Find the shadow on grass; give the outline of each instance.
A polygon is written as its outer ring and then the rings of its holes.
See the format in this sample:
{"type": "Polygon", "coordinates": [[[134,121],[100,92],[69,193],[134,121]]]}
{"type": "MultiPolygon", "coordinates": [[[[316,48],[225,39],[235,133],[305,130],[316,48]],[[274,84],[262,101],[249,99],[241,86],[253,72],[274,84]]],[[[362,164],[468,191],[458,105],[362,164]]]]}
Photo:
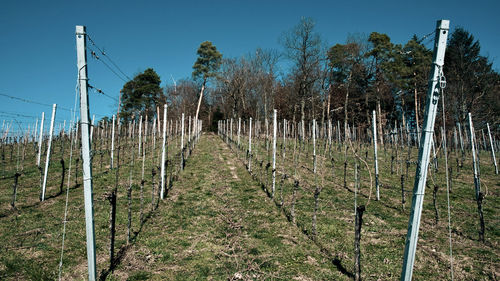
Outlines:
{"type": "MultiPolygon", "coordinates": [[[[347,269],[342,263],[342,259],[335,255],[329,250],[319,241],[318,241],[314,235],[312,235],[304,225],[298,222],[294,223],[291,214],[280,204],[282,203],[272,200],[275,204],[278,209],[283,213],[289,222],[294,225],[308,238],[317,246],[319,247],[321,253],[325,255],[340,272],[350,278],[354,278],[354,274],[347,269]]],[[[265,183],[263,183],[256,173],[252,171],[248,171],[248,167],[244,160],[238,158],[246,168],[247,172],[251,175],[252,179],[256,181],[269,198],[273,199],[271,193],[267,187],[265,183]]],[[[231,144],[227,144],[230,150],[234,153],[236,153],[231,144]]],[[[232,143],[236,146],[238,145],[232,143]]]]}
{"type": "MultiPolygon", "coordinates": [[[[133,234],[130,239],[130,243],[122,245],[111,262],[109,268],[102,270],[99,279],[104,281],[121,263],[127,252],[136,242],[139,235],[143,231],[143,226],[157,214],[158,205],[159,201],[158,201],[154,210],[151,210],[146,214],[137,231],[133,231],[133,234]]],[[[183,170],[187,163],[187,158],[185,158],[183,162],[183,166],[176,171],[170,175],[167,183],[167,187],[165,190],[164,197],[167,197],[169,192],[173,188],[173,183],[179,179],[179,173],[183,170]]],[[[189,155],[191,155],[194,149],[189,149],[189,155]]],[[[166,164],[172,164],[169,159],[166,164]]],[[[179,153],[173,156],[181,156],[181,154],[179,153]]]]}

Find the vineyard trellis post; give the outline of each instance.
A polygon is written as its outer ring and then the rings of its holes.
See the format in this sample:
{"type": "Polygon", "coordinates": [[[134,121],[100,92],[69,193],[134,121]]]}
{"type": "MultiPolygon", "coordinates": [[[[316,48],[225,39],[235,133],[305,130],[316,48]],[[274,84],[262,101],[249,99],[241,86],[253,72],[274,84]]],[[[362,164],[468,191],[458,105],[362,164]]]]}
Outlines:
{"type": "Polygon", "coordinates": [[[251,158],[252,152],[251,148],[252,132],[252,119],[250,116],[249,121],[249,140],[248,157],[248,171],[251,172],[251,158]]]}
{"type": "Polygon", "coordinates": [[[53,135],[54,125],[56,110],[56,104],[53,104],[51,120],[49,135],[49,139],[48,142],[46,160],[45,165],[44,176],[41,194],[41,200],[39,201],[44,201],[45,199],[46,184],[47,182],[49,163],[50,164],[51,144],[53,135]]]}
{"type": "Polygon", "coordinates": [[[184,164],[184,121],[185,117],[184,113],[182,113],[181,120],[181,145],[180,149],[181,149],[180,169],[183,170],[184,164]]]}
{"type": "MultiPolygon", "coordinates": [[[[93,135],[95,120],[95,114],[94,114],[91,122],[90,135],[90,141],[92,144],[93,139],[93,135]]],[[[63,128],[63,132],[64,130],[65,125],[63,128]]]]}
{"type": "Polygon", "coordinates": [[[439,100],[441,79],[443,79],[442,71],[449,28],[449,20],[438,20],[435,34],[435,41],[433,55],[433,61],[427,95],[422,134],[421,139],[421,144],[419,148],[419,155],[415,178],[411,211],[409,221],[404,253],[404,258],[401,277],[402,281],[410,281],[412,276],[421,217],[425,188],[427,177],[431,144],[437,110],[437,105],[439,100]]]}
{"type": "Polygon", "coordinates": [[[461,125],[461,123],[457,122],[459,135],[460,141],[460,145],[462,156],[464,153],[464,142],[462,134],[461,125]]]}
{"type": "Polygon", "coordinates": [[[241,118],[238,118],[238,134],[237,139],[238,143],[238,147],[240,147],[240,140],[241,124],[241,118]]]}
{"type": "Polygon", "coordinates": [[[312,123],[313,125],[312,131],[313,145],[313,173],[316,174],[316,121],[314,118],[312,123]]]}
{"type": "Polygon", "coordinates": [[[164,198],[165,180],[165,166],[166,146],[166,141],[167,137],[166,133],[167,117],[167,104],[164,104],[163,125],[163,133],[162,148],[161,169],[161,186],[160,197],[163,201],[164,198]]]}
{"type": "Polygon", "coordinates": [[[233,127],[233,118],[231,118],[230,121],[230,138],[232,142],[233,140],[233,129],[232,131],[233,127]]]}
{"type": "Polygon", "coordinates": [[[43,132],[44,124],[45,114],[43,111],[42,114],[40,126],[40,129],[38,145],[37,163],[37,167],[40,167],[40,163],[41,153],[43,138],[43,132]]]}
{"type": "Polygon", "coordinates": [[[274,109],[273,116],[273,149],[272,147],[273,151],[272,150],[273,155],[272,174],[272,193],[271,197],[274,198],[275,191],[276,173],[276,152],[277,124],[277,111],[278,110],[274,109]]]}
{"type": "Polygon", "coordinates": [[[138,142],[138,153],[139,157],[141,155],[142,143],[142,114],[140,117],[139,128],[138,139],[139,137],[138,142]]]}
{"type": "Polygon", "coordinates": [[[110,168],[113,169],[114,153],[114,147],[115,125],[115,115],[113,115],[112,118],[112,128],[111,145],[111,161],[110,168]]]}
{"type": "Polygon", "coordinates": [[[84,201],[85,207],[86,229],[88,268],[88,280],[95,280],[97,274],[96,261],[94,225],[92,183],[92,175],[90,151],[89,126],[89,118],[87,74],[86,47],[86,32],[84,26],[76,26],[76,39],[77,51],[78,73],[78,80],[80,92],[80,105],[81,127],[81,137],[83,168],[84,201]]]}
{"type": "Polygon", "coordinates": [[[489,139],[491,152],[492,158],[493,163],[495,168],[495,174],[499,175],[497,174],[500,172],[498,171],[498,167],[496,161],[495,153],[494,149],[494,145],[491,134],[489,123],[487,123],[487,127],[489,139]]]}
{"type": "Polygon", "coordinates": [[[375,174],[376,194],[376,200],[378,201],[380,200],[379,183],[379,173],[378,168],[377,139],[377,131],[376,116],[376,112],[377,111],[373,110],[373,122],[372,120],[373,126],[373,134],[374,154],[374,162],[375,174]]]}
{"type": "Polygon", "coordinates": [[[476,200],[478,199],[480,190],[480,180],[478,174],[478,167],[476,157],[475,139],[474,134],[475,134],[472,119],[470,111],[468,114],[469,126],[470,133],[471,137],[470,144],[471,144],[471,148],[473,163],[474,187],[475,185],[475,196],[476,200]]]}

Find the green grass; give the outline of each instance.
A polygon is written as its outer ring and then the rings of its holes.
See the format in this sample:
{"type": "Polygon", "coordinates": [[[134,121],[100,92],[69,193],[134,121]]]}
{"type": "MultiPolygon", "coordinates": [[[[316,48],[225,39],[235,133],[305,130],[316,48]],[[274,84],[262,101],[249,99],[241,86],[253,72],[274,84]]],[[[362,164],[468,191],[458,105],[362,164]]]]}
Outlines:
{"type": "MultiPolygon", "coordinates": [[[[361,247],[362,253],[362,272],[365,279],[397,280],[400,276],[416,164],[409,166],[408,177],[405,181],[406,201],[404,212],[401,203],[401,174],[405,174],[408,149],[398,148],[398,157],[402,166],[392,174],[390,168],[391,154],[397,151],[389,146],[379,148],[380,193],[381,201],[375,201],[375,187],[370,191],[370,178],[366,166],[359,160],[361,184],[357,199],[358,205],[367,204],[362,231],[361,247]]],[[[481,180],[483,191],[488,194],[483,203],[486,231],[486,240],[484,244],[478,241],[479,219],[476,202],[474,198],[471,156],[466,154],[463,166],[458,173],[455,161],[456,152],[451,151],[449,162],[453,170],[453,191],[450,195],[451,205],[451,221],[454,257],[455,278],[459,280],[486,280],[498,278],[499,258],[499,229],[500,221],[498,212],[500,184],[498,176],[494,172],[488,152],[481,150],[481,180]]],[[[328,250],[332,255],[340,257],[346,268],[352,272],[354,265],[354,164],[357,160],[353,155],[352,150],[348,149],[347,190],[343,186],[344,164],[343,147],[339,147],[334,143],[330,150],[323,140],[318,140],[316,149],[318,156],[318,182],[323,188],[319,198],[319,208],[317,222],[318,235],[317,242],[328,250]],[[335,164],[332,170],[332,157],[335,164]]],[[[438,151],[438,172],[434,174],[435,183],[439,186],[437,203],[440,217],[437,226],[434,222],[434,207],[432,203],[432,191],[428,188],[425,198],[414,273],[414,280],[426,280],[431,277],[442,280],[450,277],[447,216],[446,186],[442,151],[438,151]]],[[[294,160],[294,140],[287,139],[285,158],[283,158],[282,139],[278,137],[276,194],[275,201],[279,202],[281,176],[286,173],[290,178],[283,183],[284,209],[289,214],[292,200],[293,180],[297,179],[300,183],[295,209],[297,225],[307,234],[311,233],[312,218],[314,206],[313,194],[316,183],[313,169],[312,143],[297,144],[295,155],[298,160],[294,160]]],[[[270,190],[271,169],[265,169],[266,165],[271,159],[271,145],[268,153],[264,137],[252,139],[252,171],[258,181],[263,183],[270,190]]],[[[355,144],[362,159],[366,160],[374,181],[373,154],[373,147],[355,144]]],[[[235,143],[231,144],[235,152],[243,163],[247,164],[248,137],[241,137],[241,145],[239,149],[235,143]]],[[[409,161],[417,162],[417,148],[412,148],[409,161]]]]}
{"type": "MultiPolygon", "coordinates": [[[[276,194],[274,203],[261,188],[260,181],[269,188],[271,169],[264,169],[270,157],[263,139],[253,139],[253,178],[245,169],[248,138],[242,137],[242,148],[232,150],[217,136],[207,134],[202,137],[166,198],[155,212],[148,213],[151,208],[151,169],[159,163],[161,140],[157,139],[153,162],[151,137],[148,138],[145,172],[144,207],[149,219],[139,228],[141,160],[131,140],[122,139],[118,197],[116,252],[126,245],[127,205],[126,189],[129,183],[131,153],[135,151],[133,173],[132,214],[132,228],[136,237],[125,251],[115,271],[107,276],[107,280],[223,280],[241,278],[247,280],[348,280],[354,266],[354,156],[348,151],[347,190],[343,186],[343,152],[335,146],[324,152],[324,143],[318,141],[318,159],[319,183],[323,188],[319,198],[316,242],[310,239],[315,179],[312,170],[312,145],[308,143],[301,149],[297,164],[293,158],[293,140],[288,140],[284,160],[281,148],[282,138],[278,142],[276,194]],[[289,213],[294,179],[301,181],[295,209],[297,224],[291,224],[283,213],[289,213]],[[282,209],[275,205],[283,188],[284,205],[282,209]],[[283,172],[291,177],[280,184],[283,172]],[[331,156],[335,164],[332,170],[331,156]]],[[[68,168],[69,156],[69,140],[65,141],[64,155],[61,150],[61,139],[56,139],[53,145],[46,202],[39,202],[39,173],[34,164],[36,156],[32,144],[27,146],[24,164],[17,156],[17,146],[12,146],[13,155],[10,159],[11,146],[5,146],[0,171],[0,280],[52,280],[57,278],[61,246],[66,184],[63,194],[59,194],[61,167],[59,160],[63,154],[68,168]],[[19,180],[16,210],[10,209],[13,175],[22,163],[25,168],[19,180]]],[[[405,184],[407,202],[405,212],[401,207],[400,175],[404,173],[408,149],[399,149],[400,171],[390,172],[391,147],[379,148],[379,163],[381,187],[381,201],[375,201],[373,189],[370,196],[369,173],[363,163],[360,168],[361,188],[357,197],[358,204],[367,204],[361,238],[362,275],[365,280],[398,280],[400,274],[415,171],[415,165],[411,164],[405,184]]],[[[450,164],[453,168],[453,191],[450,195],[455,275],[456,280],[498,280],[500,223],[498,210],[500,185],[499,177],[495,175],[487,152],[481,151],[481,180],[487,195],[483,204],[486,227],[486,243],[479,243],[477,206],[474,197],[470,155],[466,155],[463,168],[457,173],[454,152],[450,156],[450,164]]],[[[439,185],[438,202],[440,221],[435,225],[431,190],[427,190],[425,200],[413,280],[449,279],[448,238],[443,156],[439,154],[439,168],[434,181],[439,185]]],[[[75,185],[75,150],[73,155],[62,279],[84,279],[87,273],[82,179],[80,166],[78,180],[75,185]]],[[[101,154],[94,155],[94,206],[98,273],[108,267],[109,221],[109,203],[104,196],[115,186],[115,171],[109,169],[109,142],[97,140],[94,145],[98,151],[104,151],[101,165],[101,154]]],[[[368,150],[367,167],[373,171],[373,147],[362,145],[359,152],[363,159],[368,150]]],[[[169,156],[177,155],[179,139],[175,138],[170,141],[169,156]]],[[[169,167],[169,173],[176,172],[180,164],[177,156],[169,167]]],[[[417,150],[413,147],[409,161],[417,161],[417,150]]],[[[159,172],[155,180],[158,186],[159,172]]]]}
{"type": "MultiPolygon", "coordinates": [[[[10,160],[9,147],[5,147],[5,156],[1,162],[0,175],[0,269],[0,279],[5,280],[17,279],[30,280],[56,279],[58,275],[61,246],[68,171],[66,171],[63,193],[59,193],[62,166],[59,161],[63,155],[68,170],[69,164],[69,140],[56,138],[52,145],[51,164],[49,168],[46,196],[46,201],[39,203],[40,185],[40,176],[35,164],[36,156],[33,144],[27,144],[25,160],[22,162],[22,154],[14,154],[10,160]],[[19,181],[15,211],[10,207],[13,180],[11,176],[16,172],[16,162],[20,172],[22,163],[24,168],[19,181]],[[64,152],[61,148],[64,143],[64,152]]],[[[81,166],[75,169],[77,150],[74,148],[68,202],[68,214],[62,275],[63,279],[80,279],[87,276],[85,226],[81,166]],[[76,170],[79,175],[75,176],[76,170]]],[[[108,267],[109,221],[110,204],[104,197],[115,186],[115,170],[109,170],[110,157],[109,150],[111,142],[96,140],[93,147],[98,151],[103,151],[102,168],[100,154],[94,155],[93,166],[94,214],[98,271],[108,267]]],[[[133,147],[132,141],[123,138],[121,142],[119,186],[118,190],[116,231],[116,253],[126,242],[127,208],[126,189],[129,183],[129,174],[131,162],[131,151],[135,151],[135,161],[133,171],[134,182],[132,196],[132,231],[139,231],[140,196],[141,158],[138,158],[137,146],[133,147]]],[[[151,210],[151,196],[152,138],[148,137],[147,156],[145,165],[144,214],[151,210]]],[[[179,152],[176,137],[169,145],[170,157],[179,152]]],[[[180,167],[178,156],[169,167],[168,175],[180,167]]],[[[160,140],[156,139],[155,166],[158,166],[160,140]]],[[[46,158],[42,153],[42,166],[46,158]]],[[[159,177],[157,172],[156,181],[157,186],[159,177]]],[[[47,151],[45,146],[42,151],[47,151]]],[[[115,167],[117,162],[115,157],[115,167]]]]}

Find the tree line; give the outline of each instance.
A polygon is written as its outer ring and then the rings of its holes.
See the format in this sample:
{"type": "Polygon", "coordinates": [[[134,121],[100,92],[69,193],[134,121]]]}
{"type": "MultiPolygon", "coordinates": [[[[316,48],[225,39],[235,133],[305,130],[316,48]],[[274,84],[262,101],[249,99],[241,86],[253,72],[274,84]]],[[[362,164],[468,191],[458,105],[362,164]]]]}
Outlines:
{"type": "MultiPolygon", "coordinates": [[[[271,117],[273,109],[278,109],[287,120],[297,121],[315,119],[322,123],[332,119],[366,128],[370,127],[372,110],[376,110],[381,130],[398,124],[410,129],[422,124],[425,100],[433,51],[427,47],[432,40],[432,34],[421,38],[415,35],[405,44],[394,44],[388,35],[376,32],[367,35],[359,34],[349,35],[345,42],[328,46],[316,29],[312,18],[303,18],[293,27],[278,38],[283,50],[257,48],[253,53],[233,58],[225,58],[210,41],[203,42],[197,51],[198,57],[193,67],[192,76],[161,88],[159,75],[151,68],[137,75],[123,86],[120,107],[120,116],[125,120],[147,115],[153,117],[156,113],[156,107],[168,103],[171,114],[178,115],[182,112],[196,113],[212,131],[216,129],[217,121],[224,118],[251,118],[266,120],[271,117]]],[[[453,125],[458,122],[465,124],[469,111],[476,117],[477,127],[482,128],[488,121],[496,129],[500,123],[500,101],[496,98],[500,92],[500,74],[493,69],[493,64],[489,58],[481,55],[480,43],[464,28],[456,27],[449,38],[441,78],[447,84],[444,90],[447,125],[453,125]]]]}

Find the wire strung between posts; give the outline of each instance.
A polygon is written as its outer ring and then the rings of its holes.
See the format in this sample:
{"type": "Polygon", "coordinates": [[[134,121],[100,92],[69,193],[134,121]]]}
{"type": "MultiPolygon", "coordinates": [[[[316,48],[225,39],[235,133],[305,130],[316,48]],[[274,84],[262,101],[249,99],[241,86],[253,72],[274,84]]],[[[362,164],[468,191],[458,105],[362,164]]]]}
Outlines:
{"type": "Polygon", "coordinates": [[[19,113],[14,113],[10,112],[0,111],[0,115],[1,114],[5,116],[16,117],[20,117],[36,119],[37,117],[31,115],[27,115],[19,113]]]}
{"type": "Polygon", "coordinates": [[[94,90],[103,95],[115,101],[115,102],[119,102],[117,101],[119,100],[111,96],[106,94],[105,92],[100,89],[92,86],[89,84],[88,83],[88,88],[94,89],[94,90]]]}
{"type": "Polygon", "coordinates": [[[100,48],[99,48],[91,38],[90,35],[87,34],[87,37],[93,46],[94,46],[99,50],[101,54],[107,58],[119,72],[129,80],[132,80],[128,75],[124,73],[112,59],[100,48]]]}
{"type": "Polygon", "coordinates": [[[104,61],[101,59],[100,58],[92,48],[88,47],[87,47],[90,51],[91,56],[95,59],[99,61],[105,65],[112,73],[120,79],[125,82],[129,82],[127,80],[120,75],[104,61]]]}
{"type": "MultiPolygon", "coordinates": [[[[0,93],[0,96],[8,97],[9,98],[20,101],[28,103],[34,104],[51,107],[51,109],[53,105],[35,101],[26,99],[13,96],[8,95],[3,93],[0,93]]],[[[63,110],[72,112],[72,110],[68,108],[58,106],[57,110],[63,110]]]]}
{"type": "MultiPolygon", "coordinates": [[[[421,38],[416,41],[420,44],[422,44],[422,42],[427,39],[435,33],[435,30],[434,30],[428,34],[425,35],[421,38]]],[[[429,40],[432,40],[432,37],[425,43],[423,43],[424,46],[426,44],[431,41],[429,40]]]]}
{"type": "MultiPolygon", "coordinates": [[[[61,280],[62,267],[63,263],[63,258],[65,239],[66,228],[68,208],[69,194],[70,179],[71,173],[71,168],[73,149],[73,144],[75,140],[72,139],[72,135],[76,137],[78,135],[71,132],[74,131],[70,129],[70,154],[68,172],[68,177],[65,203],[65,207],[63,225],[63,231],[61,249],[61,253],[59,266],[58,273],[58,280],[61,280]]],[[[78,72],[78,77],[77,82],[75,88],[75,96],[73,114],[71,123],[76,124],[76,110],[78,94],[79,86],[79,70],[78,72]]]]}
{"type": "MultiPolygon", "coordinates": [[[[446,86],[446,79],[443,72],[442,67],[439,67],[438,85],[441,93],[442,103],[442,108],[443,130],[443,137],[444,143],[443,147],[445,155],[446,171],[447,176],[448,174],[446,139],[446,120],[445,116],[444,95],[444,89],[446,86]]],[[[449,185],[448,176],[446,178],[447,193],[446,191],[447,199],[447,203],[448,225],[449,244],[450,256],[450,266],[451,280],[454,281],[453,260],[452,242],[451,223],[451,218],[449,189],[449,185]]]]}
{"type": "MultiPolygon", "coordinates": [[[[21,98],[5,94],[6,93],[0,93],[0,96],[3,96],[12,99],[20,101],[27,103],[40,105],[45,106],[52,108],[53,104],[48,104],[36,101],[23,98],[21,98]]],[[[15,115],[15,116],[19,117],[34,118],[38,118],[38,117],[20,114],[16,113],[12,113],[4,112],[0,111],[0,113],[15,115]]],[[[66,111],[73,113],[75,109],[67,108],[58,105],[57,110],[61,110],[66,111]]],[[[103,117],[107,115],[99,114],[95,113],[95,115],[103,117]]],[[[62,121],[64,120],[58,119],[55,120],[58,121],[62,121]]]]}

